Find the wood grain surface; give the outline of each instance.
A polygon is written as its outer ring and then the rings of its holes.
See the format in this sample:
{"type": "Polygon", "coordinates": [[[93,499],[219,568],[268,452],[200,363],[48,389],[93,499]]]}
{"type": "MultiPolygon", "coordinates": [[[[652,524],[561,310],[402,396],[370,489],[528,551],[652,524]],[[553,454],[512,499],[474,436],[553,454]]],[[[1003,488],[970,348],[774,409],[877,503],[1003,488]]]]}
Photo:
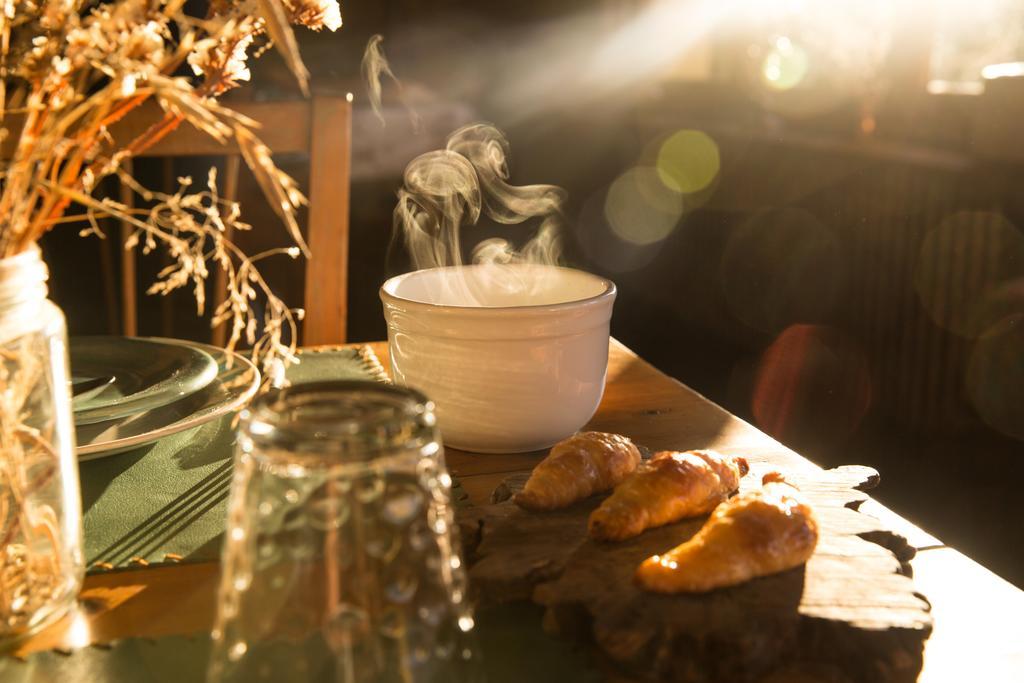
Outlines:
{"type": "MultiPolygon", "coordinates": [[[[862,467],[845,467],[827,471],[803,472],[791,476],[817,513],[821,537],[807,566],[705,594],[667,596],[646,592],[633,583],[633,573],[641,561],[685,541],[700,529],[705,516],[662,527],[620,543],[595,542],[587,537],[587,517],[604,496],[595,496],[568,509],[551,513],[526,512],[506,499],[525,483],[525,474],[511,475],[495,494],[504,501],[463,511],[462,524],[472,583],[484,604],[530,599],[547,608],[545,624],[561,634],[594,646],[611,667],[636,680],[757,682],[781,674],[838,675],[838,680],[875,682],[916,680],[922,665],[923,644],[931,630],[930,604],[916,593],[906,564],[915,554],[905,539],[885,528],[876,520],[855,510],[868,497],[858,489],[873,487],[878,481],[877,471],[862,467]]],[[[751,473],[742,481],[741,490],[754,490],[773,463],[754,461],[751,473]]]]}
{"type": "MultiPolygon", "coordinates": [[[[1024,669],[1024,640],[1020,636],[1020,615],[1024,613],[1024,592],[872,499],[864,502],[859,509],[883,520],[887,528],[896,529],[918,552],[909,562],[918,588],[932,604],[933,632],[925,644],[924,668],[918,679],[919,683],[1018,682],[1024,669]]],[[[87,576],[80,601],[81,611],[24,642],[16,653],[22,655],[53,648],[67,651],[126,638],[199,633],[210,629],[220,568],[216,562],[129,569],[87,576]]],[[[813,464],[653,367],[616,342],[612,343],[609,364],[609,380],[602,404],[590,425],[593,429],[622,430],[652,448],[669,448],[683,442],[731,453],[755,453],[792,473],[821,471],[813,464]]],[[[447,467],[459,477],[472,502],[486,505],[492,492],[512,473],[527,473],[544,454],[481,455],[447,449],[447,467]]],[[[764,683],[830,680],[824,676],[781,673],[764,683]]],[[[389,367],[386,342],[371,345],[385,367],[389,367]]]]}

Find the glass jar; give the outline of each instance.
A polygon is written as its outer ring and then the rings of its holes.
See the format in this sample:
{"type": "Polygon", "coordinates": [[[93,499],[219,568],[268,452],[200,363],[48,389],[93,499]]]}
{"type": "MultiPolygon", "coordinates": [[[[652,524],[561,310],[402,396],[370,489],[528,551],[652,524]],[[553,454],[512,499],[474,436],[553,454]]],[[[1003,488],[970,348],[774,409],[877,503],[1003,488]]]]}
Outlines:
{"type": "Polygon", "coordinates": [[[73,605],[83,578],[81,506],[71,403],[66,326],[62,311],[47,298],[47,269],[36,247],[0,261],[0,539],[0,646],[8,645],[61,618],[73,605]]]}
{"type": "Polygon", "coordinates": [[[473,621],[451,500],[451,478],[446,471],[432,404],[419,393],[377,382],[323,382],[272,390],[255,401],[242,415],[237,448],[208,681],[215,683],[230,681],[302,681],[329,680],[350,683],[458,681],[478,679],[476,651],[471,639],[473,621]]]}

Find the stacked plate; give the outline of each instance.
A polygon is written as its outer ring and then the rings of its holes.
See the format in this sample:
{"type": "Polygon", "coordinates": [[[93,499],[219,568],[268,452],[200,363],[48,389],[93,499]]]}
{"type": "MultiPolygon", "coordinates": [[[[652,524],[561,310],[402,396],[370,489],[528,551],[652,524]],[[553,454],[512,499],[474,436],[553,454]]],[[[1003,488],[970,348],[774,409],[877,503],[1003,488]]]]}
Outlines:
{"type": "Polygon", "coordinates": [[[108,337],[78,337],[70,340],[73,405],[79,460],[85,460],[108,456],[152,443],[167,436],[193,428],[242,408],[258,389],[260,375],[249,359],[213,346],[171,339],[108,337]]]}

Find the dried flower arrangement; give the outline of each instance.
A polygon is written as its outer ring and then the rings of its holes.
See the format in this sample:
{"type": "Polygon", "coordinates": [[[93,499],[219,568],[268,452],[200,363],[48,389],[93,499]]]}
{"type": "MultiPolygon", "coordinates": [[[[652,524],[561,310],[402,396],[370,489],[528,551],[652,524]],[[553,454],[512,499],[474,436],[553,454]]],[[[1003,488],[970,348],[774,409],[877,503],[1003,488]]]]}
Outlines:
{"type": "Polygon", "coordinates": [[[58,601],[70,588],[69,571],[76,561],[63,539],[63,532],[56,506],[46,495],[59,480],[59,454],[55,447],[58,437],[53,412],[40,409],[45,373],[44,365],[45,349],[38,335],[24,335],[13,345],[0,350],[0,448],[3,456],[0,460],[0,635],[15,637],[28,630],[53,601],[58,601]]]}
{"type": "Polygon", "coordinates": [[[125,172],[125,162],[165,137],[185,121],[219,141],[234,139],[274,210],[281,216],[296,246],[284,251],[293,257],[306,250],[294,213],[306,201],[293,180],[275,166],[269,150],[257,137],[258,125],[217,102],[216,97],[250,79],[246,59],[276,45],[304,92],[308,77],[290,24],[334,31],[342,24],[337,0],[213,0],[205,17],[186,15],[183,0],[118,0],[106,3],[75,0],[3,0],[0,22],[0,138],[12,150],[0,173],[0,256],[11,256],[25,250],[56,224],[88,218],[91,227],[82,232],[102,234],[97,218],[110,216],[129,221],[137,230],[125,247],[140,245],[147,252],[162,243],[175,261],[148,291],[163,294],[192,283],[200,314],[204,306],[204,285],[211,261],[227,271],[229,292],[221,309],[214,312],[213,323],[231,322],[230,349],[244,339],[265,364],[294,355],[296,311],[288,308],[270,291],[255,267],[256,258],[248,258],[224,237],[230,227],[244,229],[237,204],[219,198],[213,173],[205,191],[190,195],[187,179],[174,195],[145,191],[125,172]],[[133,140],[112,140],[108,128],[148,100],[157,101],[164,117],[133,140]],[[92,196],[102,179],[115,174],[155,206],[134,210],[108,197],[92,196]],[[260,321],[250,303],[258,294],[268,299],[259,339],[260,321]],[[84,216],[64,215],[74,202],[86,208],[84,216]],[[290,340],[285,341],[284,328],[291,328],[290,340]]]}
{"type": "MultiPolygon", "coordinates": [[[[5,160],[0,168],[0,257],[10,257],[31,248],[43,234],[58,224],[88,221],[84,234],[104,235],[98,219],[114,217],[135,228],[124,247],[149,251],[163,246],[173,259],[149,291],[160,295],[192,284],[199,313],[203,313],[206,280],[213,264],[226,272],[227,297],[212,317],[212,324],[230,323],[229,348],[248,343],[265,370],[294,358],[299,310],[290,308],[273,293],[255,266],[264,257],[283,253],[296,257],[308,251],[296,223],[296,210],[306,201],[295,182],[275,166],[268,148],[258,140],[258,125],[221,104],[215,98],[250,78],[246,60],[276,46],[304,92],[308,78],[291,25],[334,30],[342,24],[337,0],[211,0],[205,16],[190,16],[183,0],[0,0],[0,142],[5,160]],[[295,245],[247,257],[226,235],[250,227],[241,221],[238,205],[219,196],[213,169],[203,190],[192,191],[190,179],[182,178],[176,193],[146,191],[131,177],[129,160],[186,122],[221,142],[234,140],[295,245]],[[133,140],[114,140],[108,129],[149,99],[159,103],[163,117],[133,140]],[[102,180],[114,175],[150,204],[139,210],[98,194],[102,180]],[[252,304],[260,297],[266,302],[261,313],[252,304]],[[84,214],[69,215],[74,206],[83,207],[84,214]]],[[[0,357],[0,572],[0,636],[27,630],[42,604],[67,587],[67,564],[75,562],[62,546],[60,524],[50,503],[27,507],[24,501],[53,482],[57,467],[53,414],[30,416],[38,400],[43,370],[32,360],[44,352],[25,341],[12,358],[0,357]]]]}

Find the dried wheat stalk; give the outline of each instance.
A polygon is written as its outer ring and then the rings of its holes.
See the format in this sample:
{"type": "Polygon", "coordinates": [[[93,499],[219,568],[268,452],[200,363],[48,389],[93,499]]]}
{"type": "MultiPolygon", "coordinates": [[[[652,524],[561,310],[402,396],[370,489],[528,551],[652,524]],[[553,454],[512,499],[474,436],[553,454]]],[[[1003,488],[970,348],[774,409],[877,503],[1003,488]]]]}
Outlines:
{"type": "MultiPolygon", "coordinates": [[[[93,194],[103,177],[122,174],[122,163],[161,140],[185,120],[218,141],[236,140],[267,198],[302,253],[308,253],[294,214],[306,201],[293,180],[275,166],[269,150],[258,140],[258,125],[217,102],[216,97],[250,79],[247,59],[273,42],[305,91],[307,78],[290,24],[336,30],[342,21],[336,0],[213,0],[205,17],[187,16],[183,0],[120,0],[100,3],[81,0],[0,0],[0,137],[8,153],[0,171],[0,257],[22,252],[54,226],[68,221],[67,210],[74,202],[85,206],[91,233],[99,232],[97,214],[127,220],[139,230],[126,247],[164,245],[178,262],[150,291],[164,294],[191,281],[201,310],[207,256],[236,275],[242,272],[270,302],[261,339],[256,340],[248,290],[233,276],[227,311],[234,329],[229,348],[244,340],[253,344],[264,363],[293,357],[295,337],[286,340],[281,331],[292,328],[297,314],[277,299],[256,272],[254,262],[222,238],[228,222],[238,221],[237,208],[219,202],[203,204],[214,190],[204,190],[190,201],[181,191],[172,195],[136,190],[158,204],[145,215],[93,194]],[[150,98],[160,104],[165,116],[134,140],[115,142],[108,133],[109,127],[150,98]],[[226,208],[223,219],[212,216],[226,208]]],[[[212,324],[225,321],[218,312],[212,324]]]]}

